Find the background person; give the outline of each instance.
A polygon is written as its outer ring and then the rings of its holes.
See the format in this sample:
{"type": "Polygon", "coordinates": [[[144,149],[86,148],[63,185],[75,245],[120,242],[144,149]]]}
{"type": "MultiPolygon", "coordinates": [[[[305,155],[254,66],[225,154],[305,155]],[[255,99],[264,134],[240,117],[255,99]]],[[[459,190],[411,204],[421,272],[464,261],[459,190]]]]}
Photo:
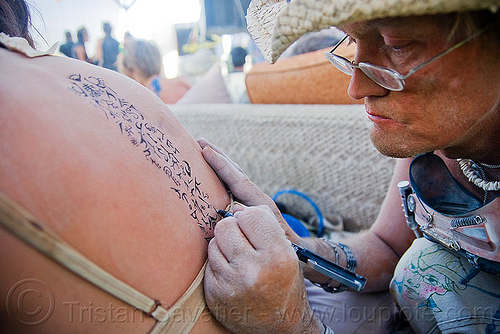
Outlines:
{"type": "Polygon", "coordinates": [[[235,47],[231,50],[230,55],[231,65],[228,72],[224,77],[224,81],[228,92],[231,97],[232,103],[249,103],[248,93],[247,95],[245,80],[246,74],[244,67],[246,62],[247,52],[245,48],[241,47],[235,47]]]}
{"type": "MultiPolygon", "coordinates": [[[[247,206],[237,206],[235,215],[219,222],[209,249],[209,265],[206,272],[205,292],[208,303],[215,315],[225,310],[251,310],[246,323],[230,317],[220,318],[227,327],[236,332],[295,333],[328,333],[312,310],[314,299],[306,299],[306,289],[301,275],[329,291],[344,291],[342,286],[305,266],[300,267],[287,239],[334,261],[339,255],[339,263],[367,278],[366,292],[391,290],[415,332],[489,332],[499,328],[498,310],[500,291],[500,279],[495,272],[498,262],[486,259],[479,260],[489,264],[480,270],[459,253],[425,238],[415,239],[415,234],[407,225],[401,206],[401,196],[397,188],[399,181],[407,180],[411,161],[425,161],[432,156],[412,157],[435,151],[461,187],[440,189],[439,182],[430,183],[431,189],[471,198],[496,218],[489,221],[490,243],[498,239],[498,198],[500,187],[500,155],[497,147],[500,128],[500,48],[498,0],[465,2],[449,0],[417,1],[399,1],[396,7],[379,0],[366,2],[329,0],[315,1],[315,7],[305,0],[271,2],[254,0],[250,5],[248,17],[249,29],[267,59],[274,62],[289,44],[310,30],[337,26],[349,36],[347,41],[356,42],[357,50],[352,63],[332,52],[327,56],[337,67],[352,75],[348,93],[353,99],[364,99],[367,116],[373,123],[370,139],[382,154],[399,158],[388,193],[375,223],[371,228],[339,243],[313,238],[299,238],[283,220],[273,201],[254,186],[236,164],[205,140],[199,140],[204,156],[239,201],[247,206]],[[468,279],[445,283],[450,288],[443,290],[441,280],[426,276],[418,290],[398,287],[409,287],[412,271],[415,279],[423,275],[412,266],[414,254],[425,254],[426,273],[440,272],[443,266],[451,264],[448,280],[463,276],[459,271],[466,271],[468,279]],[[387,72],[381,66],[406,75],[404,80],[387,72]],[[409,291],[418,293],[406,297],[400,295],[409,291]],[[413,316],[415,311],[426,316],[413,316]]],[[[333,319],[321,319],[336,331],[347,332],[359,329],[361,318],[354,325],[333,319]]],[[[330,294],[333,315],[337,297],[330,294]]],[[[424,181],[433,174],[424,172],[424,181]]]]}
{"type": "Polygon", "coordinates": [[[77,30],[77,42],[75,46],[75,50],[76,58],[83,61],[87,62],[92,63],[92,59],[88,57],[88,56],[85,43],[89,40],[89,37],[87,31],[85,27],[83,27],[77,30]]]}
{"type": "Polygon", "coordinates": [[[235,47],[231,50],[230,55],[230,57],[232,65],[232,71],[237,72],[243,72],[244,70],[244,66],[246,62],[246,58],[248,54],[246,50],[242,47],[235,47]]]}
{"type": "Polygon", "coordinates": [[[98,41],[97,48],[96,56],[94,58],[98,65],[109,69],[117,71],[117,67],[116,63],[119,52],[120,43],[112,36],[112,27],[109,22],[104,22],[102,26],[103,31],[105,36],[98,41]]]}
{"type": "Polygon", "coordinates": [[[172,79],[168,79],[163,76],[163,63],[161,51],[153,42],[144,40],[136,39],[131,43],[127,43],[124,47],[123,55],[120,65],[120,71],[143,85],[156,94],[164,103],[171,104],[175,103],[192,87],[186,77],[179,77],[172,79]]]}
{"type": "Polygon", "coordinates": [[[59,51],[68,57],[72,58],[76,58],[75,48],[75,44],[73,41],[72,36],[70,31],[66,31],[65,35],[66,41],[65,43],[60,46],[59,51]]]}

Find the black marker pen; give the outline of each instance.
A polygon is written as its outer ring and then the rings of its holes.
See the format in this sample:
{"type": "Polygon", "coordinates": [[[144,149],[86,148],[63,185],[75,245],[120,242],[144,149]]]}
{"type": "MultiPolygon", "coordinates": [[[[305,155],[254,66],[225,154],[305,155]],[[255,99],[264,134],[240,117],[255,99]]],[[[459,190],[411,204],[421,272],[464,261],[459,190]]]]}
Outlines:
{"type": "Polygon", "coordinates": [[[224,218],[230,217],[234,214],[228,211],[221,210],[217,210],[217,213],[224,218]]]}
{"type": "MultiPolygon", "coordinates": [[[[311,265],[312,269],[325,275],[358,291],[362,291],[366,283],[366,278],[356,274],[339,265],[328,260],[292,242],[291,245],[296,253],[300,261],[311,265]]],[[[230,212],[222,210],[217,210],[217,213],[224,218],[233,216],[234,215],[230,212]]]]}

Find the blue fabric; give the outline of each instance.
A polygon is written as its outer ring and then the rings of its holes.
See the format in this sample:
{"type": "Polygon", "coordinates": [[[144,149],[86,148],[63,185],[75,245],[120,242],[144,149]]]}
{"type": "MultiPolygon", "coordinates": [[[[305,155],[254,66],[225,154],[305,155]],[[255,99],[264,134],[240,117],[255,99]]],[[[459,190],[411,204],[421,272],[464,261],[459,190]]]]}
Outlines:
{"type": "Polygon", "coordinates": [[[301,237],[310,237],[310,234],[306,227],[303,225],[301,221],[294,217],[290,215],[286,214],[282,214],[283,217],[288,224],[297,235],[301,237]]]}
{"type": "Polygon", "coordinates": [[[160,96],[161,86],[159,82],[159,81],[157,76],[156,78],[154,78],[151,84],[153,87],[155,93],[158,97],[160,96]]]}
{"type": "MultiPolygon", "coordinates": [[[[323,235],[324,222],[323,221],[323,216],[319,208],[314,201],[313,201],[307,196],[301,192],[298,191],[293,189],[290,189],[286,190],[278,191],[272,198],[275,202],[280,195],[287,194],[291,194],[296,195],[302,198],[308,202],[313,208],[315,211],[318,218],[318,224],[317,237],[322,237],[323,235]]],[[[301,225],[300,221],[298,221],[301,225]]]]}

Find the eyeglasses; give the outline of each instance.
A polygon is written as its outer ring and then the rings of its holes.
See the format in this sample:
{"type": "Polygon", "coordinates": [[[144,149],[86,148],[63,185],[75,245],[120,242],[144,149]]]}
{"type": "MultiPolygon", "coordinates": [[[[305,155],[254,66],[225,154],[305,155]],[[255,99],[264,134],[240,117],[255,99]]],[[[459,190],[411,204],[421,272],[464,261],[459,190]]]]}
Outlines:
{"type": "Polygon", "coordinates": [[[417,71],[435,61],[473,39],[491,27],[491,25],[478,31],[462,41],[439,54],[419,65],[412,68],[405,76],[395,70],[379,66],[366,62],[361,62],[357,64],[343,57],[333,53],[348,37],[346,34],[335,46],[331,51],[325,53],[326,58],[336,67],[345,74],[352,75],[356,68],[361,70],[366,75],[376,83],[384,88],[394,91],[402,91],[405,87],[405,80],[417,71]]]}

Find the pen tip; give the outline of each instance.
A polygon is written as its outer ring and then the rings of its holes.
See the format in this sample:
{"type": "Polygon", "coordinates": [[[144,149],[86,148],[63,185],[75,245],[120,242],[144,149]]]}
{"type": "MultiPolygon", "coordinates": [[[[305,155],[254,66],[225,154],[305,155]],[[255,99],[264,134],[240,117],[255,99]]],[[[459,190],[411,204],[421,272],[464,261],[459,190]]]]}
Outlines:
{"type": "Polygon", "coordinates": [[[233,214],[231,212],[222,210],[217,210],[217,213],[224,218],[233,216],[233,214]]]}

